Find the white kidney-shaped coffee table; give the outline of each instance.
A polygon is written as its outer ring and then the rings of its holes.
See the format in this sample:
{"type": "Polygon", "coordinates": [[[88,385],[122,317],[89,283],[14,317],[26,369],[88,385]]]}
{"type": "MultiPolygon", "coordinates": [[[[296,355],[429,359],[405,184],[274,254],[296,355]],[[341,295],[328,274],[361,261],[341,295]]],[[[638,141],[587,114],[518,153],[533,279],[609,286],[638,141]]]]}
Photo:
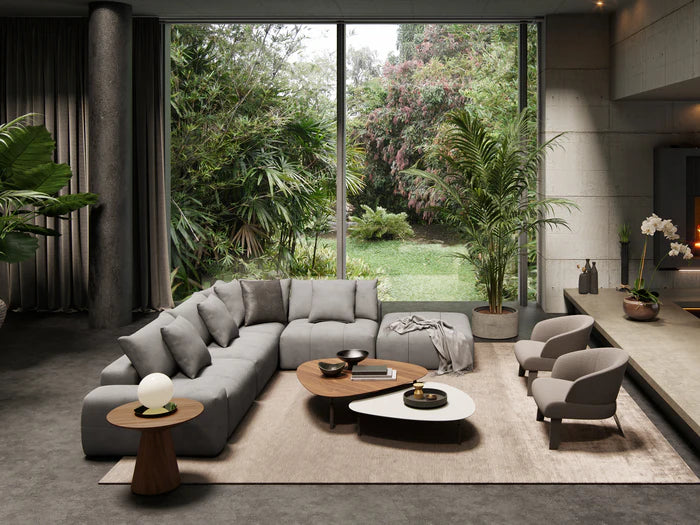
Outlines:
{"type": "Polygon", "coordinates": [[[433,422],[457,422],[457,441],[461,443],[461,421],[475,413],[475,404],[472,398],[464,392],[456,388],[446,384],[435,382],[424,382],[424,389],[433,388],[443,390],[447,395],[447,404],[441,407],[429,409],[419,409],[406,406],[403,400],[404,392],[412,389],[405,389],[365,399],[352,401],[348,406],[352,411],[358,414],[358,422],[357,426],[358,434],[361,434],[360,415],[368,415],[393,419],[433,422]]]}

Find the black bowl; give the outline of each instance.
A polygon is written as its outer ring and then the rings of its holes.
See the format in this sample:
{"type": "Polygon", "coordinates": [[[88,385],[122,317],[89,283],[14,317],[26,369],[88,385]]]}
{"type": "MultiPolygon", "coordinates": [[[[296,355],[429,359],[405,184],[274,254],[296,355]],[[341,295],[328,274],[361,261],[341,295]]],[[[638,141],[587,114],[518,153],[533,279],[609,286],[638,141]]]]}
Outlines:
{"type": "Polygon", "coordinates": [[[335,363],[319,362],[318,364],[319,368],[324,375],[330,377],[336,377],[341,375],[346,365],[345,363],[335,363]]]}
{"type": "Polygon", "coordinates": [[[368,352],[363,350],[357,349],[349,349],[340,351],[335,355],[339,358],[344,361],[348,364],[348,369],[351,370],[354,365],[357,364],[363,360],[368,357],[368,352]]]}

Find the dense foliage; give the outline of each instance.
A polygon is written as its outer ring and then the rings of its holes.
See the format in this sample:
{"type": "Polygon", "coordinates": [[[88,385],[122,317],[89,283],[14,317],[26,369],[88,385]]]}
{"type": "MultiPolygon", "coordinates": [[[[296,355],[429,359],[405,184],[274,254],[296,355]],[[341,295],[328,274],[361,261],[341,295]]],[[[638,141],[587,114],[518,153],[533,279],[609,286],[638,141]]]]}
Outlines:
{"type": "MultiPolygon", "coordinates": [[[[301,46],[300,26],[268,25],[178,25],[173,28],[171,49],[172,117],[172,209],[173,266],[178,267],[177,281],[184,283],[183,293],[200,283],[206,275],[237,270],[237,265],[265,255],[273,257],[278,272],[287,272],[293,262],[296,245],[307,229],[332,213],[335,197],[335,122],[324,83],[311,84],[297,78],[297,68],[305,67],[289,59],[301,46]]],[[[362,184],[352,171],[349,175],[349,192],[357,191],[362,184]]]]}
{"type": "MultiPolygon", "coordinates": [[[[412,218],[433,219],[432,207],[437,204],[434,194],[427,192],[414,177],[400,172],[420,161],[420,167],[438,173],[447,167],[428,154],[438,146],[439,129],[446,113],[454,109],[467,107],[476,112],[492,127],[517,115],[518,87],[518,25],[403,24],[399,28],[399,58],[385,65],[380,79],[373,79],[349,92],[350,99],[358,98],[364,102],[353,101],[350,106],[364,110],[354,115],[350,127],[353,139],[362,145],[366,152],[365,167],[366,189],[350,201],[356,206],[367,204],[373,207],[380,205],[392,211],[412,211],[412,218]]],[[[530,48],[529,75],[534,89],[536,65],[535,45],[530,48]]],[[[535,90],[530,89],[530,98],[534,105],[535,90]]]]}

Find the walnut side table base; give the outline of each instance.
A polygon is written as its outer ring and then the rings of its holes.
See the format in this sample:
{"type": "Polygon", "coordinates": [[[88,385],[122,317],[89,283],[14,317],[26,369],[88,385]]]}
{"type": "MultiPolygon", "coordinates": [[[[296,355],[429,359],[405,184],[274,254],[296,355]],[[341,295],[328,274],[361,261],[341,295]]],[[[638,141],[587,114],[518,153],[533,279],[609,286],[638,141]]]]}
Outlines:
{"type": "Polygon", "coordinates": [[[132,493],[142,495],[156,495],[172,491],[181,484],[181,480],[170,429],[142,430],[131,486],[132,493]]]}

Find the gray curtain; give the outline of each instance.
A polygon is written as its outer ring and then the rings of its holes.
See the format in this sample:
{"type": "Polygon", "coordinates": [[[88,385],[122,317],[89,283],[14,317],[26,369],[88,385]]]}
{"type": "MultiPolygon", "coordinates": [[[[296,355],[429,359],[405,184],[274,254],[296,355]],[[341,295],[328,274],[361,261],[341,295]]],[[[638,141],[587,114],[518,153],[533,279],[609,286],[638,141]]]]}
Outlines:
{"type": "MultiPolygon", "coordinates": [[[[55,161],[69,164],[74,174],[69,186],[69,192],[89,191],[86,150],[87,98],[86,94],[87,48],[87,22],[81,19],[0,19],[0,121],[5,122],[27,113],[39,113],[35,123],[43,123],[51,133],[57,145],[55,161]]],[[[56,238],[41,238],[36,257],[19,264],[0,263],[0,295],[9,305],[26,309],[46,309],[55,310],[85,307],[87,300],[88,259],[88,214],[85,209],[73,213],[70,221],[47,220],[52,228],[57,221],[61,236],[56,238]]]]}
{"type": "MultiPolygon", "coordinates": [[[[0,123],[31,112],[43,114],[37,121],[45,124],[57,143],[55,161],[69,163],[74,174],[69,192],[90,191],[87,169],[87,19],[0,18],[0,123]]],[[[164,165],[164,148],[162,70],[163,55],[161,26],[156,19],[134,19],[134,211],[136,216],[134,233],[135,273],[134,307],[140,309],[158,309],[172,305],[169,281],[169,236],[167,206],[169,202],[164,165]]],[[[41,239],[36,258],[19,264],[0,263],[0,295],[10,306],[25,309],[60,310],[87,308],[88,254],[88,211],[81,210],[73,213],[70,221],[60,221],[61,237],[41,239]]]]}
{"type": "Polygon", "coordinates": [[[173,305],[170,283],[168,206],[170,202],[169,188],[166,184],[164,145],[163,62],[163,39],[162,28],[157,19],[134,19],[133,24],[133,62],[134,144],[133,148],[134,166],[134,238],[135,242],[134,281],[134,306],[141,309],[169,307],[173,305]]]}

